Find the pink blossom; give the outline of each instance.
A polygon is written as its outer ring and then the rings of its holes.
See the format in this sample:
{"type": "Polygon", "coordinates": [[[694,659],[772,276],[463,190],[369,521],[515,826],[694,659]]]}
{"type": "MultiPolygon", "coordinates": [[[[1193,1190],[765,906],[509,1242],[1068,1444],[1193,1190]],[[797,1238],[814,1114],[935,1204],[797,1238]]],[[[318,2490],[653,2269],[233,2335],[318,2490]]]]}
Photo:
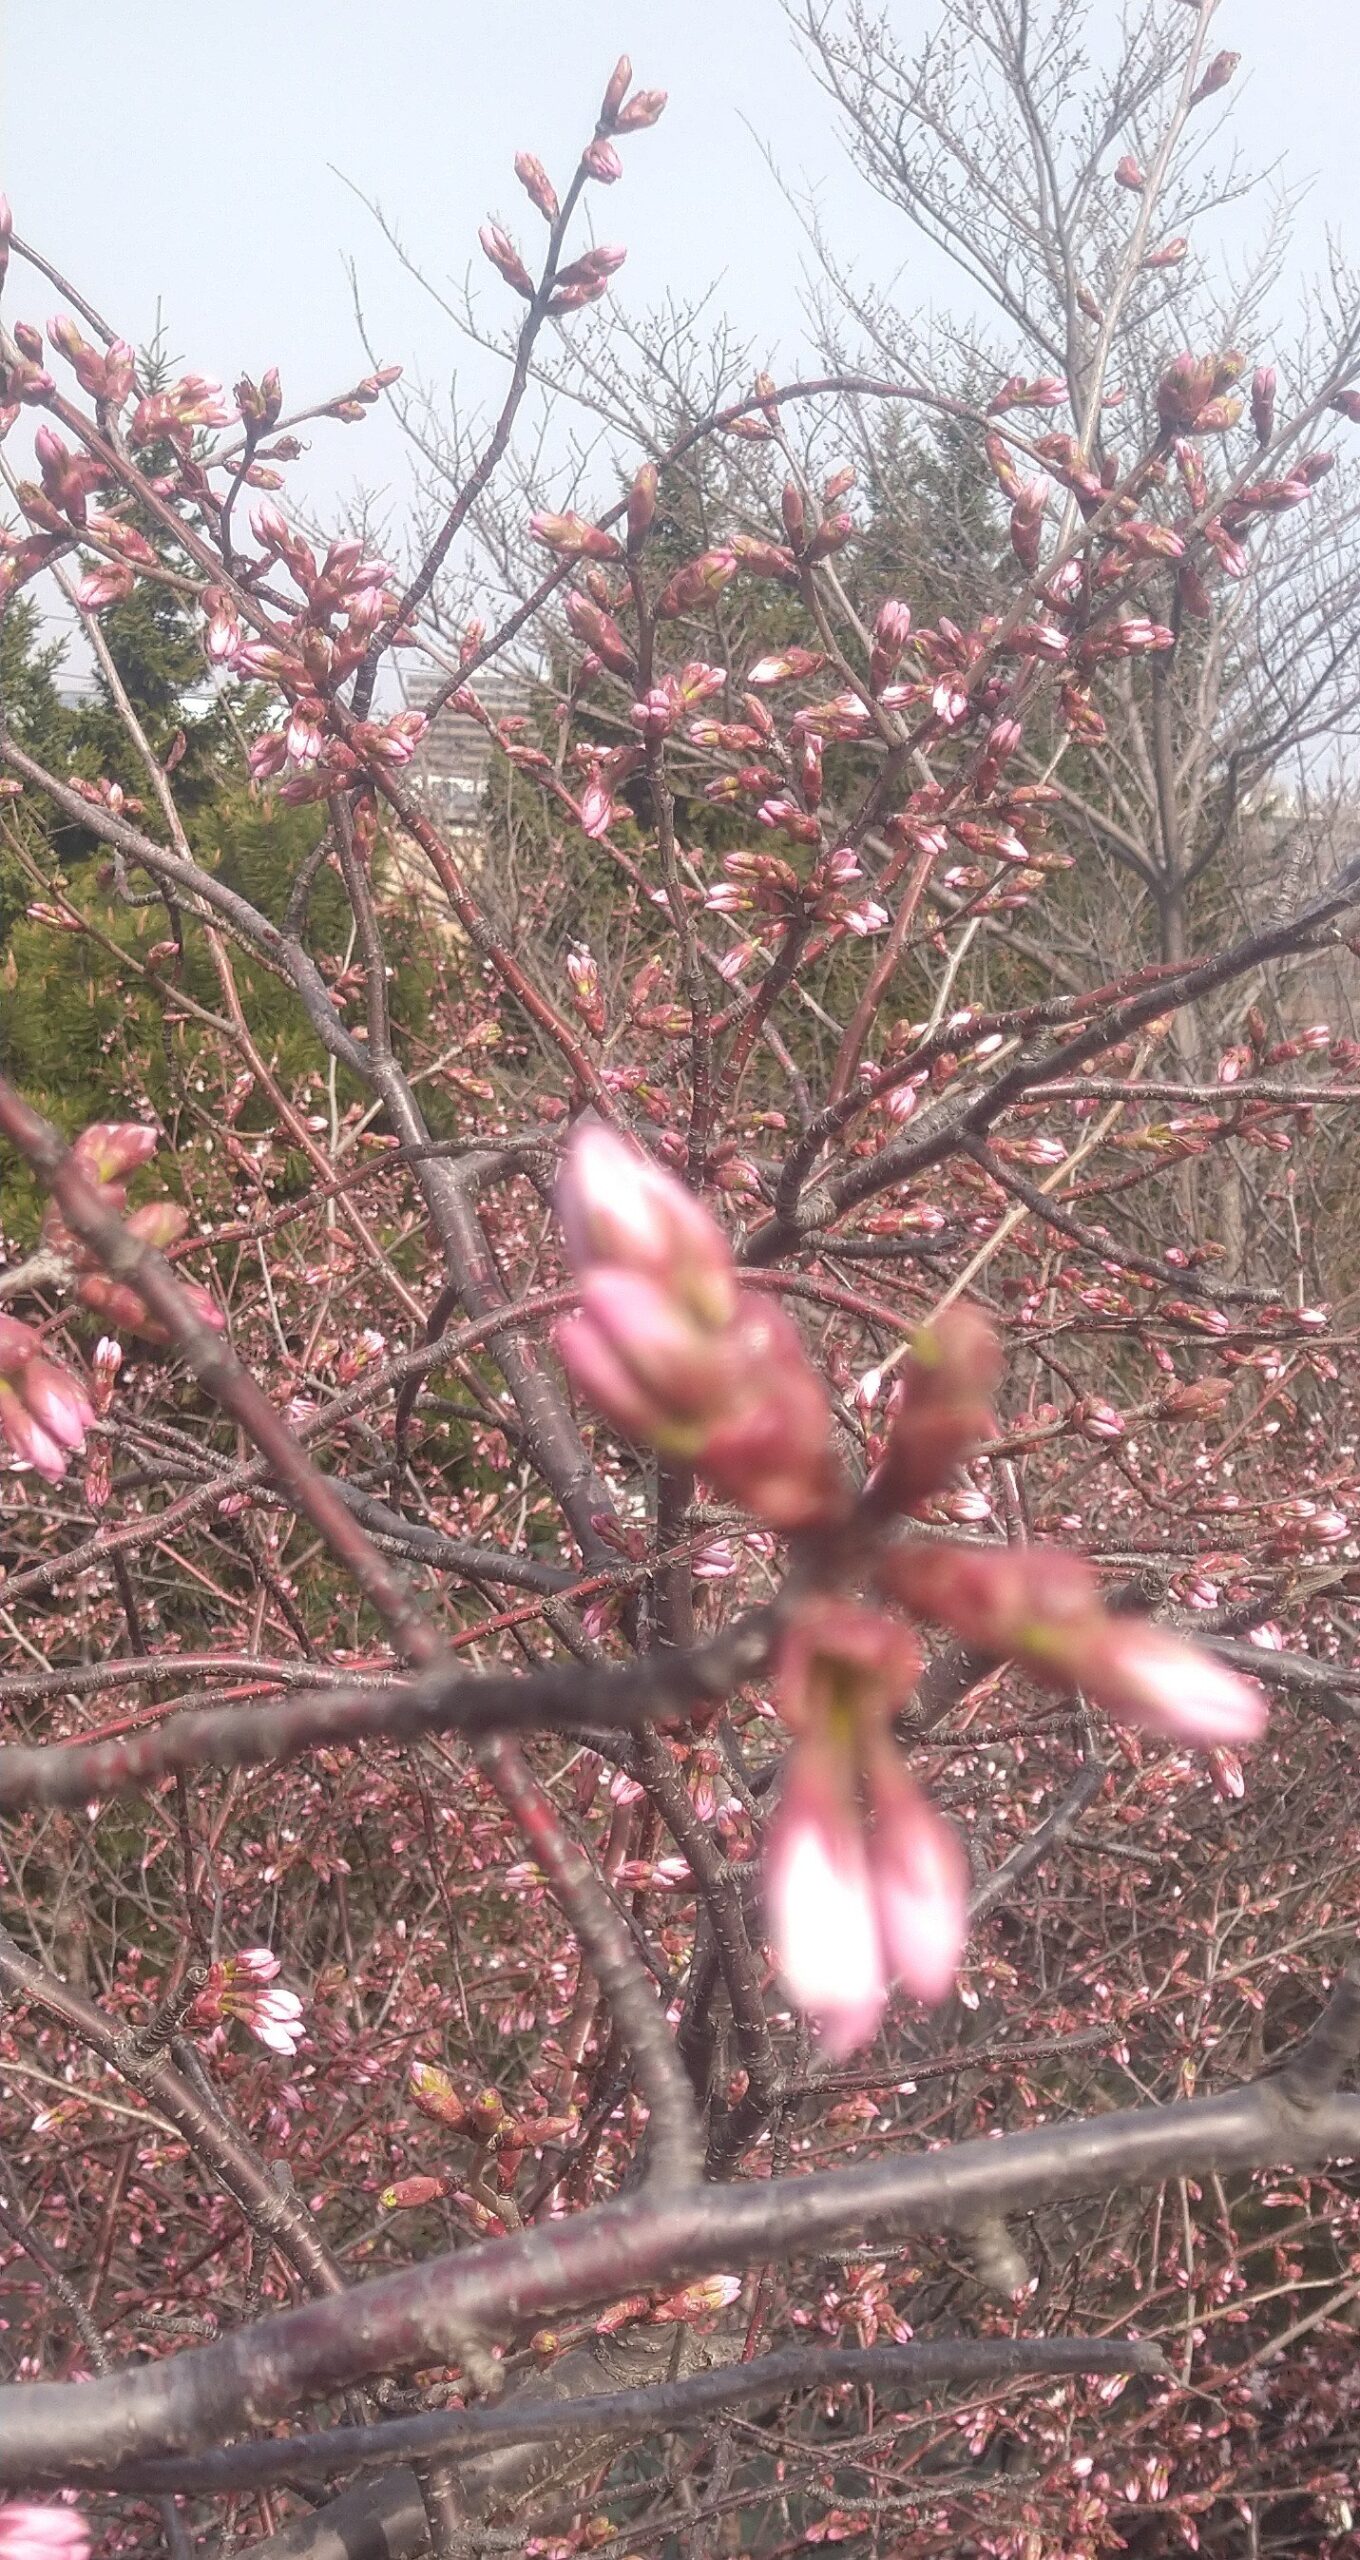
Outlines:
{"type": "Polygon", "coordinates": [[[14,2502],[0,2506],[0,2560],[88,2560],[91,2539],[85,2518],[72,2508],[14,2502]]]}
{"type": "Polygon", "coordinates": [[[86,1433],[96,1417],[86,1394],[66,1370],[43,1355],[40,1337],[29,1325],[0,1314],[0,1441],[7,1441],[15,1456],[49,1482],[59,1482],[65,1475],[71,1454],[83,1452],[86,1433]]]}
{"type": "Polygon", "coordinates": [[[268,2049],[291,2058],[303,2039],[303,2005],[298,1995],[277,1985],[280,1962],[268,1948],[253,1946],[215,1964],[197,2006],[206,2017],[236,2018],[268,2049]]]}

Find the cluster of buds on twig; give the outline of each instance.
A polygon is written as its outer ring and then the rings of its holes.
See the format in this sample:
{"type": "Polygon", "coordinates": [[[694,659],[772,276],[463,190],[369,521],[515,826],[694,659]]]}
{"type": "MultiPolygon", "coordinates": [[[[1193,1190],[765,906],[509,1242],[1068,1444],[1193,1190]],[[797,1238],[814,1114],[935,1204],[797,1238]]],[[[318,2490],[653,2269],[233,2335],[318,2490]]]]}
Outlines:
{"type": "Polygon", "coordinates": [[[622,1430],[671,1457],[691,1463],[721,1492],[776,1529],[802,1529],[844,1517],[849,1492],[833,1451],[829,1402],[790,1318],[767,1298],[740,1287],[730,1248],[716,1224],[686,1188],[596,1121],[586,1121],[571,1140],[558,1187],[557,1204],[580,1294],[580,1312],[558,1329],[558,1349],[575,1384],[622,1430]]]}
{"type": "Polygon", "coordinates": [[[297,1994],[279,1986],[280,1961],[268,1948],[252,1947],[213,1964],[191,2014],[194,2024],[216,2026],[228,2019],[236,2019],[268,2050],[292,2058],[303,2039],[303,2003],[297,1994]]]}
{"type": "MultiPolygon", "coordinates": [[[[98,1268],[90,1251],[72,1234],[54,1201],[46,1210],[41,1230],[41,1246],[67,1264],[74,1276],[77,1302],[108,1322],[131,1331],[150,1343],[163,1345],[170,1337],[148,1312],[135,1289],[98,1268]]],[[[159,1141],[156,1131],[144,1123],[92,1123],[76,1137],[71,1150],[75,1165],[107,1209],[121,1211],[125,1205],[128,1178],[155,1154],[159,1141]]],[[[181,1240],[190,1228],[189,1212],[166,1197],[145,1204],[127,1215],[124,1226],[131,1237],[154,1250],[164,1251],[181,1240]]],[[[179,1284],[199,1321],[215,1330],[223,1330],[224,1318],[207,1290],[197,1283],[181,1279],[179,1284]]]]}
{"type": "MultiPolygon", "coordinates": [[[[619,60],[607,86],[595,132],[582,155],[581,175],[602,184],[615,184],[623,174],[623,162],[612,138],[642,130],[657,122],[667,102],[664,91],[636,91],[629,97],[633,71],[626,55],[619,60]]],[[[627,255],[623,247],[593,247],[545,279],[550,287],[544,307],[550,316],[564,316],[597,300],[627,255]]],[[[513,240],[500,224],[488,220],[479,233],[483,252],[516,294],[533,305],[540,290],[513,240]]],[[[540,159],[524,149],[514,157],[515,174],[538,213],[554,230],[561,220],[562,209],[558,193],[540,159]]]]}

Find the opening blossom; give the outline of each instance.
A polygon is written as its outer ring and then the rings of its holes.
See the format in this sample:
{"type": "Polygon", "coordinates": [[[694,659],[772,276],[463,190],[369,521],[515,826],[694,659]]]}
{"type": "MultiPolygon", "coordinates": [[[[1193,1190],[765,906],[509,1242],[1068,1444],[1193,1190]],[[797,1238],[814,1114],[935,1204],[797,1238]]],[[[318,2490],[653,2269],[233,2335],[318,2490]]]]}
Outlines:
{"type": "Polygon", "coordinates": [[[213,1965],[198,2004],[199,2015],[220,2019],[235,2017],[269,2050],[292,2058],[303,2039],[303,2005],[298,1995],[276,1984],[281,1962],[268,1948],[248,1948],[213,1965]]]}
{"type": "Polygon", "coordinates": [[[68,2507],[13,2502],[0,2506],[0,2560],[88,2560],[91,2538],[85,2517],[68,2507]]]}
{"type": "Polygon", "coordinates": [[[829,1402],[791,1319],[764,1295],[740,1288],[730,1246],[711,1216],[683,1185],[598,1122],[584,1121],[573,1136],[558,1185],[557,1204],[580,1294],[580,1313],[557,1329],[558,1350],[573,1382],[620,1429],[668,1455],[692,1462],[718,1490],[778,1529],[796,1530],[844,1517],[849,1494],[833,1451],[829,1402]]]}
{"type": "Polygon", "coordinates": [[[778,1665],[779,1706],[796,1737],[766,1841],[766,1892],[772,1942],[789,1994],[817,2024],[824,2053],[840,2060],[875,2033],[895,1982],[932,2004],[950,1990],[967,1930],[967,1866],[959,1839],[913,1782],[890,1732],[891,1714],[913,1688],[921,1660],[909,1633],[889,1618],[854,1603],[824,1598],[804,1602],[785,1637],[778,1665]]]}

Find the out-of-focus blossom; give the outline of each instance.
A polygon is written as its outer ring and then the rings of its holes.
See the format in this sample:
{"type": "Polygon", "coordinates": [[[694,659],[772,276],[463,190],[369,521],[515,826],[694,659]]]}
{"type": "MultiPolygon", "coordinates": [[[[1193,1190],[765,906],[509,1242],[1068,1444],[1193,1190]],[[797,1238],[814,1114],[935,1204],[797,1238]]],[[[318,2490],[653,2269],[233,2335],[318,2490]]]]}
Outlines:
{"type": "Polygon", "coordinates": [[[817,2023],[826,2052],[840,2059],[875,2032],[894,1981],[925,2001],[939,2001],[952,1985],[966,1930],[966,1862],[955,1834],[915,1786],[891,1738],[889,1721],[918,1676],[919,1656],[905,1629],[875,1612],[838,1600],[803,1603],[786,1637],[778,1668],[779,1709],[795,1733],[780,1800],[766,1832],[766,1892],[772,1941],[790,1996],[817,2023]]]}
{"type": "Polygon", "coordinates": [[[945,1487],[954,1471],[995,1433],[992,1399],[1001,1374],[1001,1349],[987,1320],[964,1304],[951,1307],[915,1335],[896,1391],[886,1449],[869,1487],[870,1498],[879,1509],[907,1510],[945,1487]]]}
{"type": "Polygon", "coordinates": [[[12,1317],[0,1315],[0,1442],[7,1442],[14,1455],[49,1482],[58,1483],[65,1475],[71,1455],[84,1451],[86,1434],[96,1415],[82,1388],[63,1367],[44,1356],[40,1335],[31,1327],[12,1317]]]}
{"type": "Polygon", "coordinates": [[[89,2560],[90,2534],[85,2517],[70,2507],[14,2502],[0,2505],[0,2560],[89,2560]]]}
{"type": "Polygon", "coordinates": [[[880,1559],[878,1581],[914,1612],[944,1624],[972,1648],[1001,1658],[1014,1657],[1035,1680],[1062,1690],[1081,1689],[1116,1721],[1132,1723],[1192,1744],[1239,1744],[1256,1740],[1265,1727],[1265,1704],[1260,1690],[1210,1654],[1139,1617],[1110,1614],[1103,1606],[1093,1571],[1073,1555],[1048,1547],[973,1548],[930,1545],[897,1548],[880,1559]]]}

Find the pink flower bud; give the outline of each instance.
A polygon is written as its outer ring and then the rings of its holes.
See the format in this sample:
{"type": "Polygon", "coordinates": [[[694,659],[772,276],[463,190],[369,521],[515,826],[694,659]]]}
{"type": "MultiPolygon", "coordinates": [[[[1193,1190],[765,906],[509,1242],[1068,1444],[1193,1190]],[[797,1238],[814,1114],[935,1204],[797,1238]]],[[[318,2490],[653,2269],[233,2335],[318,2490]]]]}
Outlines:
{"type": "Polygon", "coordinates": [[[583,165],[589,175],[599,183],[610,184],[617,182],[623,175],[623,163],[612,143],[602,136],[596,135],[583,153],[583,165]]]}
{"type": "Polygon", "coordinates": [[[831,1447],[829,1406],[790,1318],[748,1293],[740,1293],[727,1240],[692,1195],[596,1122],[578,1128],[559,1180],[558,1205],[573,1265],[581,1277],[581,1314],[558,1331],[559,1350],[576,1383],[624,1430],[694,1462],[717,1487],[780,1529],[835,1517],[847,1499],[831,1447]]]}
{"type": "Polygon", "coordinates": [[[610,533],[574,512],[560,514],[539,513],[530,518],[530,530],[538,541],[565,557],[613,560],[622,557],[621,547],[610,533]]]}
{"type": "Polygon", "coordinates": [[[943,1622],[968,1645],[1002,1658],[1013,1656],[1033,1678],[1060,1689],[1080,1688],[1117,1721],[1131,1722],[1194,1743],[1236,1744],[1257,1738],[1265,1726],[1265,1706],[1259,1690],[1204,1652],[1142,1619],[1112,1615],[1102,1608],[1093,1572],[1076,1558],[1052,1548],[970,1549],[902,1547],[883,1559],[878,1578],[910,1609],[943,1622]]]}
{"type": "Polygon", "coordinates": [[[675,2294],[656,2304],[649,2315],[653,2322],[693,2321],[731,2307],[741,2295],[743,2278],[734,2274],[720,2274],[691,2283],[675,2294]]]}
{"type": "Polygon", "coordinates": [[[616,118],[613,129],[621,135],[649,128],[658,121],[666,106],[668,93],[662,90],[640,90],[633,95],[616,118]]]}
{"type": "Polygon", "coordinates": [[[898,1388],[886,1449],[867,1491],[876,1508],[906,1510],[945,1487],[953,1471],[996,1433],[991,1400],[1001,1374],[1001,1349],[987,1320],[965,1305],[951,1307],[916,1336],[898,1388]]]}
{"type": "Polygon", "coordinates": [[[602,100],[598,122],[603,131],[613,131],[616,120],[632,82],[632,67],[630,58],[625,54],[620,56],[611,74],[602,100]]]}
{"type": "Polygon", "coordinates": [[[875,2033],[887,2001],[888,1985],[864,1833],[838,1757],[823,1745],[804,1743],[791,1754],[779,1803],[766,1831],[765,1886],[771,1940],[784,1982],[797,2006],[816,2022],[827,2059],[841,2060],[875,2033]]]}
{"type": "Polygon", "coordinates": [[[489,223],[481,227],[479,237],[484,253],[509,284],[527,300],[532,301],[535,289],[532,278],[509,237],[497,224],[489,223]]]}
{"type": "Polygon", "coordinates": [[[1188,241],[1185,237],[1175,237],[1165,242],[1145,256],[1142,261],[1143,268],[1155,270],[1169,268],[1181,263],[1187,253],[1188,241]]]}
{"type": "Polygon", "coordinates": [[[757,660],[748,672],[746,682],[753,686],[764,688],[795,680],[800,680],[818,672],[827,663],[822,652],[794,647],[774,655],[769,655],[757,660]]]}
{"type": "Polygon", "coordinates": [[[702,1321],[717,1329],[731,1322],[736,1310],[736,1270],[727,1241],[692,1193],[593,1117],[579,1123],[565,1158],[556,1193],[556,1206],[573,1266],[579,1274],[603,1263],[661,1282],[671,1281],[678,1295],[702,1321]]]}
{"type": "Polygon", "coordinates": [[[581,794],[579,805],[580,822],[584,833],[593,840],[600,840],[608,833],[614,818],[614,804],[607,788],[598,775],[586,784],[581,794]]]}
{"type": "Polygon", "coordinates": [[[103,1185],[120,1181],[155,1155],[159,1142],[158,1132],[146,1125],[138,1123],[94,1123],[87,1126],[73,1142],[72,1153],[75,1163],[88,1180],[103,1185]]]}
{"type": "Polygon", "coordinates": [[[655,517],[659,479],[658,467],[653,463],[641,465],[630,490],[627,509],[629,552],[636,551],[644,541],[655,517]]]}
{"type": "Polygon", "coordinates": [[[536,156],[525,150],[516,154],[514,165],[516,174],[535,206],[550,225],[558,220],[560,209],[558,197],[541,163],[536,156]]]}
{"type": "Polygon", "coordinates": [[[1219,52],[1211,61],[1188,102],[1192,106],[1196,105],[1223,88],[1230,82],[1241,59],[1240,52],[1225,50],[1219,52]]]}
{"type": "Polygon", "coordinates": [[[1253,375],[1251,394],[1251,419],[1260,446],[1268,445],[1273,432],[1276,392],[1276,371],[1272,366],[1257,367],[1253,375]]]}
{"type": "Polygon", "coordinates": [[[88,571],[81,577],[76,590],[76,600],[81,609],[88,612],[101,611],[111,604],[125,600],[132,592],[134,584],[134,571],[124,563],[101,562],[98,567],[88,571]]]}
{"type": "Polygon", "coordinates": [[[715,599],[736,573],[737,561],[733,551],[715,549],[703,553],[680,569],[668,582],[657,599],[654,610],[657,619],[672,618],[715,599]]]}
{"type": "Polygon", "coordinates": [[[1125,154],[1116,164],[1114,176],[1117,183],[1132,192],[1142,192],[1146,183],[1145,174],[1133,154],[1125,154]]]}
{"type": "Polygon", "coordinates": [[[385,2212],[409,2209],[416,2209],[439,2199],[447,2192],[446,2183],[440,2176],[416,2175],[398,2181],[381,2191],[378,2201],[385,2212]]]}
{"type": "Polygon", "coordinates": [[[874,1820],[868,1843],[869,1867],[887,1973],[917,1999],[932,2005],[945,1998],[952,1988],[967,1936],[968,1867],[959,1837],[910,1779],[893,1744],[881,1740],[868,1761],[868,1797],[874,1820]]]}
{"type": "Polygon", "coordinates": [[[97,1343],[93,1363],[93,1402],[95,1415],[102,1417],[110,1407],[123,1357],[121,1345],[113,1336],[102,1336],[97,1343]]]}

